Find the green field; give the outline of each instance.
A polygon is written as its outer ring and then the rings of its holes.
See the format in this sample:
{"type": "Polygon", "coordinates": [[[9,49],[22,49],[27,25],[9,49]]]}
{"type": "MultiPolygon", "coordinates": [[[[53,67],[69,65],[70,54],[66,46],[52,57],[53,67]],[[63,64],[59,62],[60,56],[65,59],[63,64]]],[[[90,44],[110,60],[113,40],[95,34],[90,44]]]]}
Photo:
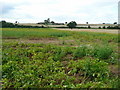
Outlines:
{"type": "Polygon", "coordinates": [[[47,29],[19,28],[6,28],[2,29],[2,45],[3,43],[2,50],[2,84],[3,88],[8,88],[12,87],[17,88],[21,87],[22,88],[77,88],[118,88],[118,80],[119,82],[118,73],[118,42],[119,44],[118,36],[117,34],[113,34],[101,33],[91,32],[63,31],[52,29],[47,29]]]}

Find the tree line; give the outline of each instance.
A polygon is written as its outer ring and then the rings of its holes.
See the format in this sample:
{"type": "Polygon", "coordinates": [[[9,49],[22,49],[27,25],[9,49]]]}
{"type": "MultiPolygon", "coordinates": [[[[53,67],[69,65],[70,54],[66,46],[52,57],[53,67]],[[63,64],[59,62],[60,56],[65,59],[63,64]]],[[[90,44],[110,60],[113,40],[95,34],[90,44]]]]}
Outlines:
{"type": "Polygon", "coordinates": [[[0,21],[0,26],[1,24],[0,28],[45,28],[42,26],[33,26],[21,25],[15,24],[8,22],[4,21],[0,21]]]}
{"type": "MultiPolygon", "coordinates": [[[[42,26],[44,25],[40,26],[36,26],[24,25],[18,25],[16,22],[15,24],[8,22],[4,21],[0,21],[0,25],[2,25],[0,27],[3,28],[49,28],[47,27],[42,26]]],[[[78,24],[74,21],[72,21],[66,24],[68,26],[66,27],[54,27],[57,28],[70,28],[71,29],[76,28],[80,29],[81,28],[89,28],[90,30],[91,26],[89,24],[88,27],[76,27],[77,25],[78,24]]],[[[109,27],[102,26],[104,27],[99,27],[99,29],[120,29],[120,27],[118,26],[107,26],[109,27]]],[[[47,25],[49,24],[44,24],[47,25]]]]}

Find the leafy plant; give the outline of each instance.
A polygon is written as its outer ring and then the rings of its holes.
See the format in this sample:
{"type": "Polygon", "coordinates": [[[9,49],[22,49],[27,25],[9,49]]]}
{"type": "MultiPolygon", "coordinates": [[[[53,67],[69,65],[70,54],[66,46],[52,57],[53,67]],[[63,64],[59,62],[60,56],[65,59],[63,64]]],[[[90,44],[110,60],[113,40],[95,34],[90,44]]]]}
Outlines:
{"type": "Polygon", "coordinates": [[[117,84],[118,80],[117,71],[113,76],[113,71],[110,67],[112,63],[112,66],[118,66],[118,56],[119,58],[118,49],[118,35],[112,34],[99,33],[87,32],[75,32],[62,31],[44,28],[44,29],[11,28],[4,28],[3,31],[3,38],[7,39],[3,39],[2,46],[2,87],[7,89],[10,88],[115,88],[119,87],[117,84]],[[51,43],[48,44],[39,42],[35,43],[31,43],[29,39],[33,39],[33,41],[35,37],[39,41],[40,41],[47,38],[47,40],[55,39],[61,42],[61,41],[65,41],[64,45],[51,43]],[[12,37],[16,38],[20,38],[23,42],[18,41],[18,39],[14,40],[8,39],[12,37]],[[24,40],[26,41],[28,42],[24,42],[24,40]]]}
{"type": "Polygon", "coordinates": [[[79,58],[83,57],[87,55],[87,47],[85,46],[81,46],[77,48],[76,49],[73,54],[74,58],[79,58]]]}
{"type": "Polygon", "coordinates": [[[100,59],[108,59],[111,55],[113,51],[112,48],[111,48],[107,46],[100,46],[102,47],[96,46],[94,50],[94,56],[100,59]]]}

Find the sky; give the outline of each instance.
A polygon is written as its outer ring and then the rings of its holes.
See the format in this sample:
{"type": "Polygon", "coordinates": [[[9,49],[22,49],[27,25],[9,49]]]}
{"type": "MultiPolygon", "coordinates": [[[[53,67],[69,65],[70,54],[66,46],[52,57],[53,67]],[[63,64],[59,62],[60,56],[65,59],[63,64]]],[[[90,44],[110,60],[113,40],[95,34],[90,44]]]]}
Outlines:
{"type": "Polygon", "coordinates": [[[4,20],[9,22],[13,22],[17,21],[20,23],[33,23],[42,22],[48,18],[50,18],[51,21],[62,23],[73,21],[75,21],[78,23],[87,23],[85,22],[94,23],[111,23],[118,22],[118,3],[120,0],[0,0],[0,2],[2,6],[0,6],[1,10],[0,15],[0,20],[4,20]]]}

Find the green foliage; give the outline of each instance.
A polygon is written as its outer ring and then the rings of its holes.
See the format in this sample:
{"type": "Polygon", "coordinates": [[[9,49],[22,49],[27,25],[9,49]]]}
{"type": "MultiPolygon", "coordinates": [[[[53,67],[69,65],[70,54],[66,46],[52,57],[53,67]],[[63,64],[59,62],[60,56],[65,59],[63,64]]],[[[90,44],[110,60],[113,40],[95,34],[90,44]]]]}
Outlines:
{"type": "Polygon", "coordinates": [[[111,29],[120,29],[120,27],[118,26],[109,26],[106,28],[111,29]]]}
{"type": "Polygon", "coordinates": [[[104,27],[103,25],[103,29],[106,29],[105,25],[104,27]]]}
{"type": "Polygon", "coordinates": [[[83,57],[87,55],[87,47],[85,46],[81,46],[79,47],[75,50],[73,55],[75,58],[79,58],[83,57]]]}
{"type": "Polygon", "coordinates": [[[50,36],[55,37],[62,37],[71,36],[69,35],[71,34],[62,32],[56,33],[57,32],[49,34],[50,36]]]}
{"type": "Polygon", "coordinates": [[[31,26],[21,25],[15,24],[8,22],[4,21],[0,21],[0,25],[2,25],[1,29],[2,28],[43,28],[45,27],[35,26],[31,26]]]}
{"type": "Polygon", "coordinates": [[[5,21],[1,21],[0,23],[4,29],[4,27],[9,27],[10,28],[14,27],[14,24],[13,23],[9,23],[5,21]]]}
{"type": "Polygon", "coordinates": [[[91,81],[97,81],[105,79],[109,77],[109,74],[108,63],[104,62],[105,61],[101,61],[98,59],[92,59],[86,58],[83,60],[78,60],[78,62],[73,61],[72,60],[68,66],[68,68],[74,68],[67,73],[72,74],[82,73],[80,74],[83,76],[85,77],[83,78],[88,78],[88,76],[90,80],[91,78],[91,81]]]}
{"type": "Polygon", "coordinates": [[[119,40],[118,35],[112,34],[99,33],[91,32],[78,32],[62,31],[48,28],[44,29],[45,28],[40,29],[42,28],[37,29],[33,28],[35,29],[29,28],[3,28],[2,31],[2,38],[6,38],[11,39],[9,38],[13,39],[11,38],[16,39],[16,38],[25,39],[37,39],[39,40],[41,38],[57,38],[64,37],[64,39],[69,38],[71,38],[73,40],[80,40],[80,42],[92,42],[90,43],[96,42],[97,39],[97,43],[100,43],[106,41],[104,42],[109,42],[109,41],[117,43],[118,41],[119,43],[120,38],[119,40]]]}
{"type": "Polygon", "coordinates": [[[66,25],[70,28],[71,28],[71,29],[76,27],[77,25],[78,24],[74,21],[72,21],[66,25]]]}
{"type": "MultiPolygon", "coordinates": [[[[6,88],[14,87],[16,88],[20,87],[25,88],[39,87],[37,88],[48,87],[53,87],[62,88],[64,87],[71,88],[82,87],[80,88],[99,87],[108,87],[108,85],[107,84],[112,85],[110,82],[106,84],[105,85],[107,79],[109,81],[110,76],[109,75],[110,73],[108,67],[108,63],[105,62],[98,59],[96,59],[82,58],[82,60],[78,59],[77,61],[73,61],[77,59],[73,59],[75,58],[68,59],[67,55],[69,55],[73,58],[75,54],[77,56],[75,57],[84,56],[89,56],[92,54],[88,54],[90,49],[86,46],[78,47],[79,48],[66,47],[62,47],[50,45],[36,44],[15,43],[14,43],[3,43],[3,58],[2,56],[3,62],[3,68],[2,72],[3,76],[2,77],[3,87],[6,88]],[[83,54],[78,54],[82,52],[83,54]],[[79,75],[79,78],[76,76],[79,75]],[[96,86],[93,85],[96,83],[96,86]],[[66,60],[66,64],[64,63],[66,60]]],[[[117,87],[115,82],[113,79],[114,83],[113,87],[117,87]]]]}
{"type": "Polygon", "coordinates": [[[66,37],[72,35],[68,32],[57,31],[53,29],[30,29],[32,28],[28,29],[23,28],[25,29],[21,28],[23,29],[16,28],[18,29],[14,28],[10,29],[11,28],[5,28],[7,29],[3,29],[2,35],[3,33],[3,38],[7,38],[5,37],[10,38],[26,38],[33,39],[37,38],[37,39],[45,37],[44,38],[56,37],[54,38],[61,37],[66,37]]]}
{"type": "Polygon", "coordinates": [[[91,28],[90,24],[88,27],[89,28],[91,28]]]}
{"type": "Polygon", "coordinates": [[[37,42],[39,43],[23,43],[18,41],[16,42],[12,39],[13,41],[7,39],[3,39],[2,54],[2,86],[7,89],[10,88],[64,88],[118,88],[118,84],[117,83],[119,80],[117,74],[112,72],[109,66],[113,65],[114,66],[118,64],[118,56],[119,56],[117,52],[118,39],[118,35],[101,33],[85,32],[72,32],[55,30],[48,28],[50,29],[23,29],[13,28],[15,29],[8,28],[4,28],[3,31],[3,38],[11,38],[9,37],[19,38],[20,40],[27,39],[25,40],[37,38],[39,40],[50,38],[60,41],[60,44],[56,44],[52,43],[53,44],[47,43],[48,44],[37,42]]]}
{"type": "Polygon", "coordinates": [[[94,52],[94,56],[100,59],[108,59],[111,55],[113,51],[112,48],[111,48],[107,46],[96,46],[94,52]]]}
{"type": "Polygon", "coordinates": [[[106,77],[110,77],[109,76],[108,63],[107,63],[103,61],[98,60],[100,59],[92,60],[87,59],[85,62],[84,66],[84,70],[88,73],[85,73],[90,76],[92,79],[93,80],[97,80],[95,79],[99,80],[102,80],[108,78],[106,77]]]}

